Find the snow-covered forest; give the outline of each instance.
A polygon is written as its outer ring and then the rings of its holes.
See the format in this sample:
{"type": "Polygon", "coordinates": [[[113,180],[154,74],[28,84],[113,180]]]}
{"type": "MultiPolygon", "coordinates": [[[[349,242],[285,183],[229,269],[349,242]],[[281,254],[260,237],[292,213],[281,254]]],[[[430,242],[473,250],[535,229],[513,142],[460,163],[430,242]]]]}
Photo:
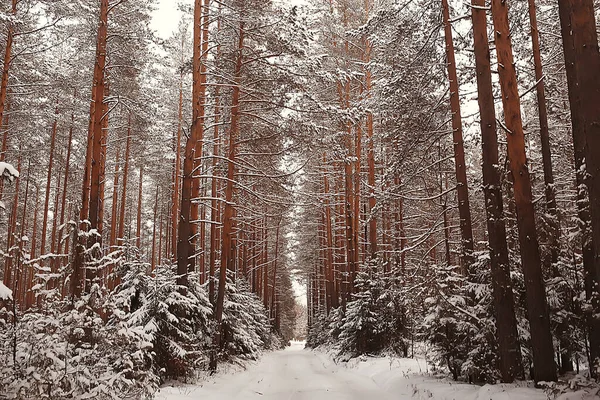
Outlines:
{"type": "MultiPolygon", "coordinates": [[[[328,362],[281,350],[293,339],[306,340],[307,347],[339,363],[377,355],[428,360],[438,375],[473,384],[532,381],[553,394],[584,388],[593,395],[600,372],[600,60],[597,35],[598,3],[593,0],[305,0],[299,1],[215,0],[7,0],[0,3],[0,141],[0,399],[105,399],[152,398],[167,381],[193,382],[208,374],[257,361],[268,351],[274,364],[264,372],[280,378],[273,399],[288,398],[283,381],[301,390],[303,378],[327,385],[328,362]],[[295,382],[283,373],[292,359],[314,372],[295,382]],[[172,21],[159,13],[163,6],[179,9],[172,21]],[[163,36],[152,29],[158,19],[171,35],[163,36]]],[[[335,387],[348,391],[354,378],[344,377],[335,387]]],[[[375,395],[363,386],[351,398],[375,395]]],[[[255,372],[248,372],[237,381],[255,380],[255,372]]]]}

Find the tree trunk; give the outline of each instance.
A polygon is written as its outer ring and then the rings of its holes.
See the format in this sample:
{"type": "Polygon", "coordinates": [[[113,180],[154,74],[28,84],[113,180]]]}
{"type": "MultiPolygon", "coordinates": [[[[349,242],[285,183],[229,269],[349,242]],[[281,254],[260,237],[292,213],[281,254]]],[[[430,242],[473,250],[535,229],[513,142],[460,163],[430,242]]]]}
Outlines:
{"type": "MultiPolygon", "coordinates": [[[[0,121],[4,121],[4,113],[7,100],[8,87],[9,71],[12,60],[12,50],[15,31],[15,21],[10,21],[8,25],[7,37],[1,81],[0,82],[0,121]]],[[[12,7],[11,11],[12,17],[16,19],[18,0],[12,0],[12,7]]]]}
{"type": "MultiPolygon", "coordinates": [[[[334,296],[334,253],[333,235],[331,209],[329,198],[330,192],[328,175],[328,171],[324,171],[323,180],[324,178],[324,204],[325,212],[324,219],[325,217],[326,245],[325,259],[326,263],[326,286],[327,298],[326,305],[328,314],[331,308],[337,308],[339,304],[337,296],[334,296]]],[[[326,165],[326,157],[324,153],[324,165],[326,165]]]]}
{"type": "MultiPolygon", "coordinates": [[[[56,140],[58,121],[58,101],[57,99],[54,121],[52,127],[49,154],[49,160],[46,183],[45,194],[43,217],[41,239],[40,255],[43,256],[46,254],[46,245],[48,222],[49,207],[53,164],[56,140]]],[[[49,288],[53,288],[54,280],[50,280],[49,283],[49,288]]],[[[44,264],[41,260],[39,264],[43,265],[44,264]]],[[[53,274],[56,271],[52,270],[53,274]]]]}
{"type": "Polygon", "coordinates": [[[558,260],[560,241],[560,230],[556,202],[551,156],[548,121],[545,94],[545,88],[540,50],[539,34],[537,23],[535,0],[528,0],[531,29],[532,45],[534,60],[538,108],[540,128],[540,136],[545,186],[546,208],[551,218],[549,235],[550,239],[550,261],[553,266],[558,260]]]}
{"type": "Polygon", "coordinates": [[[119,226],[117,242],[120,246],[124,244],[125,234],[125,218],[127,195],[127,187],[128,179],[130,154],[131,140],[131,113],[129,113],[128,118],[128,125],[126,143],[124,164],[123,171],[123,180],[121,192],[121,198],[119,210],[120,211],[119,220],[119,226]]]}
{"type": "Polygon", "coordinates": [[[201,157],[204,116],[201,112],[205,100],[200,93],[206,89],[202,79],[206,79],[206,74],[201,72],[204,67],[202,49],[203,49],[202,36],[203,7],[202,0],[196,0],[194,10],[194,25],[193,86],[193,119],[191,133],[186,142],[184,157],[182,191],[181,197],[180,216],[178,223],[177,267],[178,285],[187,287],[188,273],[195,269],[195,228],[191,225],[194,223],[192,219],[194,215],[192,202],[194,194],[194,183],[198,184],[193,177],[196,165],[195,156],[201,157]]]}
{"type": "Polygon", "coordinates": [[[470,269],[473,262],[473,249],[474,249],[467,177],[466,170],[464,146],[462,128],[462,122],[460,106],[459,90],[452,34],[452,29],[449,12],[448,0],[442,0],[446,51],[448,73],[450,88],[450,99],[451,107],[454,153],[457,188],[458,206],[460,221],[462,252],[462,261],[463,273],[468,276],[471,272],[470,269]]]}
{"type": "Polygon", "coordinates": [[[492,275],[492,282],[500,360],[500,370],[503,382],[508,383],[513,382],[515,378],[522,378],[523,374],[515,313],[506,236],[506,230],[504,222],[500,172],[498,168],[498,142],[490,60],[490,54],[487,30],[487,20],[485,8],[485,0],[472,0],[472,14],[479,111],[480,109],[480,127],[482,135],[484,196],[485,200],[492,275]]]}
{"type": "Polygon", "coordinates": [[[592,304],[592,311],[587,317],[589,328],[590,354],[591,362],[596,368],[589,368],[593,376],[597,378],[600,359],[600,320],[598,316],[600,307],[600,161],[597,160],[600,148],[600,100],[600,83],[596,74],[600,67],[600,61],[593,4],[591,0],[567,0],[559,2],[559,12],[560,16],[572,122],[575,153],[575,161],[577,170],[578,200],[578,207],[583,239],[583,255],[586,297],[592,304]],[[585,200],[585,189],[589,189],[589,204],[585,200]]]}
{"type": "MultiPolygon", "coordinates": [[[[92,91],[96,94],[92,96],[92,101],[90,117],[90,128],[92,132],[87,137],[92,139],[90,188],[89,201],[89,213],[88,217],[90,228],[94,233],[89,235],[87,246],[89,250],[98,245],[91,256],[94,260],[99,260],[101,256],[102,233],[99,229],[99,221],[101,202],[101,182],[103,174],[101,170],[102,164],[103,130],[103,108],[105,85],[106,48],[109,0],[100,0],[100,18],[97,37],[97,46],[92,91]]],[[[90,265],[86,270],[86,284],[84,290],[89,290],[97,276],[97,265],[90,265]]]]}
{"type": "Polygon", "coordinates": [[[155,269],[156,263],[156,229],[158,209],[158,202],[159,188],[157,185],[156,189],[154,209],[153,224],[152,244],[151,259],[151,272],[153,273],[155,269]]]}
{"type": "MultiPolygon", "coordinates": [[[[218,240],[218,225],[220,217],[219,213],[218,192],[218,181],[217,177],[218,158],[220,154],[220,134],[219,130],[220,118],[220,94],[218,85],[215,89],[215,109],[213,141],[213,153],[211,179],[211,214],[210,237],[209,272],[209,299],[212,305],[215,300],[214,294],[215,292],[215,270],[218,250],[220,246],[218,240]]],[[[217,52],[219,54],[220,47],[218,47],[217,52]]],[[[220,19],[219,21],[219,29],[220,27],[220,19]]]]}
{"type": "MultiPolygon", "coordinates": [[[[194,40],[193,83],[193,117],[191,130],[197,132],[193,133],[197,139],[194,152],[194,170],[193,174],[201,174],[202,168],[203,143],[205,119],[206,91],[206,58],[208,53],[209,25],[209,4],[210,0],[196,0],[195,12],[201,14],[195,15],[194,40]]],[[[199,237],[198,232],[199,206],[198,198],[200,197],[200,178],[193,178],[191,197],[190,220],[190,239],[189,268],[190,272],[195,270],[196,260],[196,244],[199,237]]],[[[205,225],[204,221],[199,224],[205,225]]]]}
{"type": "MultiPolygon", "coordinates": [[[[8,223],[7,246],[6,254],[10,254],[12,246],[14,242],[14,234],[16,231],[16,221],[18,216],[19,194],[20,181],[18,178],[15,185],[15,192],[12,211],[8,223]]],[[[13,285],[13,273],[12,268],[13,264],[11,256],[5,258],[4,281],[4,285],[10,289],[13,285]]],[[[17,166],[17,171],[21,172],[21,148],[20,148],[17,166]]]]}
{"type": "MultiPolygon", "coordinates": [[[[62,195],[61,204],[60,221],[60,225],[58,243],[58,248],[57,252],[61,255],[63,247],[62,233],[64,229],[68,187],[70,167],[70,161],[71,157],[73,136],[74,124],[74,111],[71,114],[71,121],[69,129],[69,133],[67,147],[67,153],[65,163],[65,169],[64,174],[62,195]]],[[[62,261],[59,265],[63,265],[62,261]]]]}
{"type": "MultiPolygon", "coordinates": [[[[183,117],[183,73],[182,71],[180,77],[179,96],[178,121],[175,145],[175,156],[174,175],[171,217],[171,237],[172,255],[175,259],[177,252],[177,242],[179,203],[179,196],[181,164],[181,141],[183,117]]],[[[185,39],[182,37],[182,66],[184,62],[183,57],[185,39]]]]}
{"type": "Polygon", "coordinates": [[[221,261],[217,295],[217,299],[215,307],[215,318],[217,325],[215,333],[215,342],[218,349],[221,345],[221,341],[222,337],[221,326],[224,304],[226,277],[226,272],[229,267],[230,261],[231,251],[233,216],[234,212],[232,203],[233,199],[233,186],[235,177],[236,147],[236,141],[239,135],[240,111],[240,95],[241,75],[243,62],[244,38],[245,40],[244,20],[240,21],[236,61],[234,73],[234,83],[231,104],[231,122],[229,135],[228,152],[228,163],[227,178],[222,228],[222,240],[221,261]]]}
{"type": "Polygon", "coordinates": [[[115,162],[115,167],[113,181],[112,209],[111,212],[111,227],[109,241],[111,251],[114,251],[117,244],[117,234],[118,230],[117,227],[118,205],[118,194],[119,178],[120,146],[116,149],[115,162]]]}
{"type": "Polygon", "coordinates": [[[522,261],[526,291],[528,315],[531,333],[535,381],[555,381],[557,377],[553,354],[553,347],[544,282],[542,273],[530,179],[525,150],[524,134],[522,124],[516,73],[513,58],[508,17],[508,4],[502,0],[492,0],[492,10],[498,66],[507,135],[507,145],[514,185],[514,193],[522,261]]]}
{"type": "Polygon", "coordinates": [[[142,206],[143,184],[143,163],[140,167],[138,187],[138,197],[136,227],[136,246],[141,253],[142,235],[142,206]]]}

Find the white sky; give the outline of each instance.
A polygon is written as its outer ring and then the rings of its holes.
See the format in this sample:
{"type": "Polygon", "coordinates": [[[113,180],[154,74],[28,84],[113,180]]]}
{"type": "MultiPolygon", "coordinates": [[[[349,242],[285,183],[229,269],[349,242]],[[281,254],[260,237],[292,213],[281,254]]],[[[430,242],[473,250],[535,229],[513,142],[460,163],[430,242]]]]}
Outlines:
{"type": "Polygon", "coordinates": [[[169,37],[177,28],[181,15],[177,8],[177,4],[180,3],[192,4],[194,0],[157,0],[157,8],[153,14],[153,19],[151,23],[151,28],[155,30],[161,38],[165,39],[169,37]]]}

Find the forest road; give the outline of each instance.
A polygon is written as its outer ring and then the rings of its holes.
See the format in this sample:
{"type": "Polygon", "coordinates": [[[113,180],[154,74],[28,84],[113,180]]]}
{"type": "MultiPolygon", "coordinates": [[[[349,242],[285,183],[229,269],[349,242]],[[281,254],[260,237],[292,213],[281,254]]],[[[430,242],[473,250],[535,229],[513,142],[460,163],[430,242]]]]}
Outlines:
{"type": "MultiPolygon", "coordinates": [[[[368,377],[360,375],[342,365],[336,364],[324,354],[303,349],[300,344],[295,344],[285,350],[267,354],[257,363],[249,366],[247,370],[230,375],[219,376],[214,382],[207,382],[198,386],[178,388],[168,388],[167,394],[164,390],[156,397],[161,400],[181,400],[196,399],[219,400],[252,400],[256,399],[269,400],[391,400],[392,396],[381,389],[368,377]]],[[[398,400],[397,394],[393,399],[398,400]]]]}

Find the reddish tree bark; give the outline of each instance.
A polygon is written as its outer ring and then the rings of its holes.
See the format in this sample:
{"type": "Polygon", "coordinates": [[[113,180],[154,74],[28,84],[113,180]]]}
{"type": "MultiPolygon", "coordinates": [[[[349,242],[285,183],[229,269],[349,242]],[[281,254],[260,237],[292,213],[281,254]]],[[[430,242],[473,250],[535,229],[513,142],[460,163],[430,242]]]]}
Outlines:
{"type": "Polygon", "coordinates": [[[541,268],[541,264],[530,178],[525,149],[524,134],[522,124],[517,80],[513,57],[508,17],[508,4],[502,0],[492,0],[492,12],[495,34],[496,51],[498,60],[498,67],[507,135],[507,145],[510,167],[514,181],[514,193],[522,261],[531,334],[535,381],[555,381],[557,377],[553,354],[553,347],[545,289],[541,268]]]}
{"type": "MultiPolygon", "coordinates": [[[[231,261],[231,252],[233,217],[234,213],[233,202],[233,188],[235,176],[236,164],[236,141],[239,135],[240,113],[240,88],[242,76],[241,77],[244,53],[243,55],[245,34],[244,21],[242,20],[239,26],[239,30],[236,60],[234,72],[234,84],[232,93],[231,108],[231,120],[228,144],[228,158],[227,181],[225,191],[225,198],[222,228],[222,234],[221,261],[217,295],[217,299],[215,307],[215,318],[217,325],[215,333],[215,342],[220,348],[222,338],[221,325],[223,312],[226,280],[226,272],[230,266],[231,261]]],[[[210,367],[217,367],[215,364],[210,367]]]]}
{"type": "Polygon", "coordinates": [[[136,246],[141,252],[142,236],[142,207],[143,185],[143,163],[140,168],[138,187],[138,195],[136,227],[136,246]]]}
{"type": "Polygon", "coordinates": [[[500,172],[498,168],[498,143],[490,61],[490,54],[487,30],[487,20],[485,8],[485,0],[472,0],[472,16],[478,95],[478,101],[480,113],[480,127],[482,135],[482,147],[484,192],[491,263],[493,296],[496,315],[496,323],[500,361],[500,370],[503,382],[511,382],[518,377],[522,377],[521,355],[518,339],[517,324],[515,315],[507,244],[506,239],[506,228],[504,222],[500,172]]]}
{"type": "MultiPolygon", "coordinates": [[[[59,113],[58,108],[58,99],[56,104],[54,121],[52,125],[50,144],[48,169],[46,182],[44,206],[42,227],[41,240],[41,246],[40,255],[43,256],[46,254],[46,246],[48,222],[49,207],[53,164],[55,148],[58,123],[58,117],[59,113]]],[[[53,280],[49,282],[51,289],[53,286],[53,280]]],[[[56,271],[52,270],[53,274],[56,271]]],[[[42,261],[39,263],[43,265],[42,261]]]]}
{"type": "Polygon", "coordinates": [[[119,224],[117,242],[119,245],[123,245],[125,237],[125,218],[127,195],[127,189],[129,170],[130,152],[132,132],[131,131],[132,117],[130,112],[128,119],[128,123],[126,143],[124,162],[123,173],[123,181],[121,191],[121,199],[119,209],[119,224]]]}
{"type": "Polygon", "coordinates": [[[203,48],[202,28],[203,14],[203,5],[202,0],[196,0],[194,10],[194,37],[193,72],[193,117],[191,133],[187,140],[184,155],[183,176],[179,224],[178,231],[177,262],[178,285],[187,286],[188,273],[195,269],[195,229],[194,222],[197,218],[197,208],[192,204],[195,192],[199,183],[194,177],[196,162],[196,156],[201,157],[202,151],[202,143],[204,124],[204,115],[203,108],[205,99],[201,92],[205,90],[206,73],[203,73],[206,64],[202,62],[204,56],[202,52],[203,48]]]}
{"type": "Polygon", "coordinates": [[[460,219],[462,254],[462,265],[465,276],[470,273],[470,267],[473,261],[472,253],[474,248],[468,188],[462,127],[458,81],[454,49],[452,35],[452,28],[450,20],[448,1],[442,0],[446,51],[448,74],[450,86],[450,100],[451,106],[453,138],[455,167],[457,186],[458,207],[460,219]]]}
{"type": "Polygon", "coordinates": [[[598,316],[600,308],[600,164],[598,157],[600,149],[600,84],[597,73],[600,68],[600,59],[593,0],[567,0],[559,2],[559,8],[572,121],[575,153],[575,161],[577,170],[578,198],[584,201],[578,203],[583,239],[583,254],[586,294],[587,299],[591,302],[592,308],[587,318],[589,334],[591,363],[596,367],[589,369],[596,378],[600,361],[600,320],[598,316]],[[589,204],[585,200],[585,191],[587,187],[589,194],[589,204]]]}
{"type": "MultiPolygon", "coordinates": [[[[4,115],[5,107],[7,103],[8,83],[10,66],[12,61],[12,51],[15,32],[15,21],[9,21],[7,35],[7,39],[6,43],[2,75],[0,83],[0,121],[4,121],[4,115]]],[[[12,16],[16,21],[17,7],[18,0],[12,0],[12,5],[11,12],[12,16]]]]}
{"type": "Polygon", "coordinates": [[[547,111],[545,93],[545,88],[540,49],[539,33],[537,23],[535,0],[528,0],[531,29],[532,45],[535,72],[539,122],[540,124],[540,138],[545,188],[546,206],[548,213],[551,217],[550,224],[551,231],[549,232],[550,242],[550,257],[549,261],[553,265],[558,261],[560,242],[560,229],[556,203],[553,172],[552,167],[550,142],[547,111]]]}

